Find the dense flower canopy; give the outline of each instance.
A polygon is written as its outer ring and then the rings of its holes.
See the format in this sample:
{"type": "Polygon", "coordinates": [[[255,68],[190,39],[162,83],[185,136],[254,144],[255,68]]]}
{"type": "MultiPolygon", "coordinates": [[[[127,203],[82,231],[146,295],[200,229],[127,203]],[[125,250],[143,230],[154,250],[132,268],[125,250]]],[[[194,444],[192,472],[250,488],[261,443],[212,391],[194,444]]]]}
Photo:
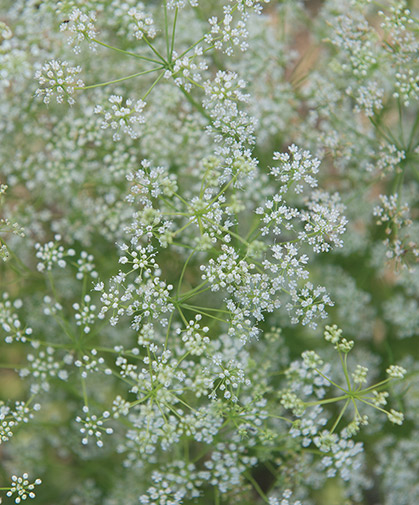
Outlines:
{"type": "Polygon", "coordinates": [[[0,13],[0,282],[0,488],[6,503],[27,500],[42,504],[269,505],[416,505],[419,501],[418,468],[419,314],[418,224],[419,96],[419,5],[413,0],[221,0],[3,0],[0,13]]]}

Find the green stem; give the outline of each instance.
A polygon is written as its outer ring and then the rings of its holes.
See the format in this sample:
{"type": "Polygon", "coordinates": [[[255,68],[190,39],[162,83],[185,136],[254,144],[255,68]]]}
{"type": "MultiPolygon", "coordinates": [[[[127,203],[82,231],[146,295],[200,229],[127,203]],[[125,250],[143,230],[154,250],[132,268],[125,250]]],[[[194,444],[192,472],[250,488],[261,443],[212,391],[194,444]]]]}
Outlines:
{"type": "Polygon", "coordinates": [[[182,298],[180,301],[181,306],[185,305],[182,302],[205,292],[209,290],[210,288],[211,287],[207,287],[200,290],[196,291],[187,296],[182,297],[182,298]]]}
{"type": "Polygon", "coordinates": [[[186,327],[188,324],[188,322],[185,317],[181,309],[180,305],[176,305],[176,307],[186,327]]]}
{"type": "Polygon", "coordinates": [[[183,52],[182,51],[181,55],[178,57],[181,58],[187,54],[190,51],[194,48],[199,44],[205,40],[205,37],[201,37],[201,39],[200,39],[183,52]]]}
{"type": "Polygon", "coordinates": [[[409,138],[408,144],[407,151],[411,151],[413,146],[414,139],[416,131],[419,125],[419,112],[416,117],[416,119],[411,131],[409,138]]]}
{"type": "Polygon", "coordinates": [[[192,295],[194,295],[196,291],[198,291],[208,284],[208,281],[205,280],[200,284],[194,288],[183,294],[182,298],[178,301],[181,303],[192,295]]]}
{"type": "Polygon", "coordinates": [[[370,392],[368,391],[374,390],[383,385],[387,383],[392,379],[390,378],[388,378],[384,380],[367,388],[363,389],[360,393],[364,394],[365,393],[370,392]]]}
{"type": "Polygon", "coordinates": [[[314,370],[321,376],[331,384],[342,391],[346,392],[346,390],[335,383],[320,371],[319,369],[315,368],[314,370]]]}
{"type": "Polygon", "coordinates": [[[81,377],[82,389],[84,403],[87,408],[88,406],[88,399],[87,395],[86,382],[84,377],[81,377]]]}
{"type": "Polygon", "coordinates": [[[168,23],[167,3],[168,2],[164,1],[164,18],[165,30],[166,50],[167,58],[170,62],[170,51],[169,42],[168,23]]]}
{"type": "Polygon", "coordinates": [[[350,379],[348,374],[347,363],[347,355],[346,353],[344,359],[342,359],[342,355],[340,351],[339,350],[339,355],[342,365],[344,373],[347,383],[348,387],[348,391],[352,391],[352,389],[350,379]]]}
{"type": "Polygon", "coordinates": [[[376,405],[365,400],[366,399],[359,398],[359,400],[368,405],[388,415],[388,412],[380,407],[376,405]]]}
{"type": "Polygon", "coordinates": [[[305,407],[306,406],[312,406],[328,404],[335,403],[339,401],[348,399],[348,395],[342,395],[340,396],[323,400],[314,401],[310,402],[304,402],[305,407]]]}
{"type": "Polygon", "coordinates": [[[177,401],[178,401],[184,405],[186,407],[192,411],[196,412],[196,409],[191,406],[183,400],[178,396],[176,396],[177,401]]]}
{"type": "Polygon", "coordinates": [[[203,85],[202,85],[190,78],[191,77],[186,76],[186,78],[189,82],[195,86],[196,86],[202,89],[203,90],[205,89],[203,85]]]}
{"type": "Polygon", "coordinates": [[[167,62],[165,59],[153,45],[148,39],[144,32],[143,33],[143,39],[149,47],[154,53],[161,61],[165,67],[167,66],[167,62]]]}
{"type": "Polygon", "coordinates": [[[160,61],[150,58],[143,56],[127,51],[111,46],[96,39],[90,39],[94,42],[104,47],[121,53],[127,55],[146,61],[157,63],[160,63],[160,61]]]}
{"type": "Polygon", "coordinates": [[[153,89],[158,83],[160,81],[164,74],[164,72],[162,72],[156,79],[148,90],[142,98],[142,100],[145,100],[149,94],[150,94],[153,89]]]}
{"type": "Polygon", "coordinates": [[[203,307],[198,306],[194,305],[187,304],[183,304],[181,305],[189,309],[194,309],[201,310],[218,312],[223,313],[230,314],[230,311],[217,308],[203,307]]]}
{"type": "Polygon", "coordinates": [[[195,101],[189,93],[185,90],[183,86],[179,86],[179,88],[184,95],[191,104],[194,107],[211,123],[212,123],[212,119],[210,116],[203,107],[202,105],[195,101]]]}
{"type": "Polygon", "coordinates": [[[330,431],[331,435],[332,434],[342,418],[351,400],[349,397],[346,402],[339,415],[330,431]]]}
{"type": "Polygon", "coordinates": [[[268,413],[268,416],[272,418],[279,419],[287,422],[291,424],[292,424],[295,422],[293,421],[292,420],[282,416],[278,416],[271,414],[268,413]]]}
{"type": "Polygon", "coordinates": [[[173,195],[181,201],[185,206],[190,207],[191,207],[189,203],[189,202],[186,201],[182,196],[177,193],[174,192],[173,195]]]}
{"type": "Polygon", "coordinates": [[[401,141],[404,147],[404,138],[403,119],[403,111],[401,102],[400,97],[399,97],[397,101],[398,105],[399,121],[400,131],[401,141]]]}
{"type": "Polygon", "coordinates": [[[172,311],[169,318],[168,325],[166,333],[166,335],[164,347],[165,351],[167,349],[168,341],[169,336],[172,322],[174,314],[174,311],[172,311]]]}
{"type": "Polygon", "coordinates": [[[391,132],[387,130],[386,133],[371,116],[369,116],[369,120],[373,125],[378,133],[390,144],[394,144],[397,148],[399,150],[403,150],[402,146],[400,146],[398,142],[391,133],[391,132]]]}
{"type": "Polygon", "coordinates": [[[262,499],[267,503],[269,503],[269,501],[266,495],[263,491],[260,486],[250,473],[247,473],[247,471],[244,475],[249,481],[262,499]]]}
{"type": "Polygon", "coordinates": [[[194,308],[193,307],[186,304],[181,304],[182,307],[192,311],[203,315],[211,319],[217,320],[224,323],[228,323],[229,322],[225,320],[217,317],[211,314],[209,314],[202,310],[194,308]]]}
{"type": "Polygon", "coordinates": [[[211,207],[223,193],[225,193],[231,185],[231,184],[237,180],[237,174],[235,174],[230,180],[220,191],[216,196],[212,199],[204,210],[204,212],[207,210],[211,208],[211,207]]]}
{"type": "Polygon", "coordinates": [[[87,86],[82,86],[76,87],[73,89],[77,90],[80,90],[91,89],[117,83],[128,80],[133,78],[151,73],[161,69],[163,67],[159,67],[155,68],[144,71],[134,74],[121,78],[114,80],[96,84],[87,86]]]}
{"type": "Polygon", "coordinates": [[[151,391],[148,392],[144,397],[134,401],[130,403],[129,408],[131,408],[137,405],[142,403],[147,400],[157,391],[162,387],[164,386],[161,384],[151,391]]]}
{"type": "Polygon", "coordinates": [[[178,13],[178,7],[176,7],[174,17],[174,19],[172,31],[172,35],[171,44],[169,60],[171,64],[172,61],[174,48],[175,38],[176,28],[178,13]]]}
{"type": "Polygon", "coordinates": [[[190,221],[188,221],[184,226],[178,229],[174,232],[172,236],[174,237],[178,234],[180,233],[191,225],[192,225],[192,222],[190,221]]]}
{"type": "Polygon", "coordinates": [[[190,254],[184,264],[180,277],[177,290],[176,298],[179,299],[180,291],[184,276],[186,269],[187,266],[192,257],[195,253],[195,248],[190,254]]]}

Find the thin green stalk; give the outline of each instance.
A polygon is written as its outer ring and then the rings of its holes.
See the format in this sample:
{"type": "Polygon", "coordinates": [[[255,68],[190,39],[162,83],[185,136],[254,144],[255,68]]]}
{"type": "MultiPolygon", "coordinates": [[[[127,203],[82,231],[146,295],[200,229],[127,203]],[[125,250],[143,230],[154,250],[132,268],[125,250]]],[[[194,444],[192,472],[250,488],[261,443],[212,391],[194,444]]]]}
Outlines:
{"type": "Polygon", "coordinates": [[[91,89],[117,83],[128,80],[133,78],[151,73],[161,69],[163,67],[161,66],[156,68],[155,68],[144,71],[138,73],[123,77],[118,79],[105,82],[92,85],[75,87],[74,89],[76,90],[80,90],[91,89]]]}
{"type": "Polygon", "coordinates": [[[170,63],[172,62],[174,49],[175,38],[176,28],[178,13],[178,7],[176,7],[174,17],[174,19],[172,31],[172,37],[171,42],[170,55],[169,59],[170,63]]]}
{"type": "Polygon", "coordinates": [[[142,398],[136,400],[130,403],[129,408],[131,408],[137,405],[142,403],[150,398],[156,391],[162,387],[164,386],[161,384],[151,391],[150,391],[142,398]]]}
{"type": "Polygon", "coordinates": [[[360,392],[363,394],[368,392],[372,390],[375,390],[383,385],[387,383],[392,379],[390,378],[388,378],[384,380],[367,388],[364,389],[360,392]]]}
{"type": "MultiPolygon", "coordinates": [[[[355,398],[351,398],[351,401],[354,407],[355,413],[355,417],[359,419],[361,419],[361,416],[359,412],[357,404],[355,400],[355,398]]],[[[361,401],[363,400],[361,398],[357,398],[361,401]]]]}
{"type": "Polygon", "coordinates": [[[263,491],[260,486],[250,473],[245,472],[245,476],[253,486],[254,488],[262,499],[267,503],[269,503],[269,501],[266,495],[263,491]]]}
{"type": "Polygon", "coordinates": [[[142,100],[145,100],[149,94],[150,94],[153,89],[158,83],[160,81],[164,74],[164,72],[162,72],[156,79],[145,94],[142,98],[142,100]]]}
{"type": "Polygon", "coordinates": [[[321,400],[309,402],[304,402],[304,405],[308,407],[308,406],[312,406],[328,404],[335,403],[339,401],[348,399],[349,396],[346,394],[347,395],[342,395],[337,397],[325,399],[326,400],[321,400]]]}
{"type": "Polygon", "coordinates": [[[176,396],[177,400],[178,401],[184,405],[186,407],[192,411],[197,412],[197,410],[193,407],[188,404],[188,403],[183,400],[178,396],[177,397],[176,396]]]}
{"type": "Polygon", "coordinates": [[[206,307],[202,307],[194,305],[187,304],[183,304],[181,305],[189,309],[198,309],[198,310],[202,309],[206,311],[212,311],[217,312],[230,314],[230,311],[217,308],[206,307]]]}
{"type": "Polygon", "coordinates": [[[403,150],[403,148],[399,143],[394,137],[391,132],[387,130],[386,133],[370,115],[369,119],[375,128],[377,132],[391,144],[394,144],[397,148],[399,150],[403,150]]]}
{"type": "Polygon", "coordinates": [[[291,424],[292,424],[295,422],[292,420],[282,416],[278,416],[271,414],[268,413],[268,416],[273,418],[282,420],[287,422],[291,424]]]}
{"type": "Polygon", "coordinates": [[[202,89],[203,90],[205,89],[203,85],[202,85],[190,78],[191,77],[186,76],[186,79],[192,84],[202,89]]]}
{"type": "Polygon", "coordinates": [[[149,346],[147,346],[147,354],[149,362],[149,366],[150,380],[152,386],[154,389],[153,372],[152,365],[152,361],[151,357],[150,350],[149,346]]]}
{"type": "Polygon", "coordinates": [[[176,305],[176,307],[186,327],[188,325],[188,321],[186,319],[180,306],[181,305],[176,305]]]}
{"type": "MultiPolygon", "coordinates": [[[[177,216],[188,217],[188,218],[192,217],[191,214],[182,212],[162,212],[161,215],[166,216],[177,216]]],[[[162,200],[164,200],[163,198],[162,200]]]]}
{"type": "Polygon", "coordinates": [[[187,223],[182,227],[178,229],[174,232],[172,236],[174,237],[175,236],[180,233],[191,225],[192,225],[192,223],[191,221],[187,221],[189,222],[187,223]]]}
{"type": "Polygon", "coordinates": [[[31,342],[35,342],[36,344],[43,345],[55,348],[70,350],[72,350],[74,346],[67,344],[63,344],[45,341],[41,341],[36,339],[32,339],[25,336],[26,341],[31,342]]]}
{"type": "Polygon", "coordinates": [[[228,323],[229,322],[225,320],[212,315],[207,313],[206,312],[199,309],[192,308],[192,306],[188,306],[187,304],[181,304],[182,307],[192,311],[203,315],[214,320],[217,320],[224,323],[228,323]]]}
{"type": "Polygon", "coordinates": [[[84,377],[81,377],[82,390],[84,403],[85,406],[88,407],[88,399],[87,395],[86,382],[84,377]]]}
{"type": "Polygon", "coordinates": [[[189,93],[185,90],[183,86],[178,86],[181,91],[185,96],[190,103],[211,123],[212,123],[212,119],[210,116],[203,107],[202,105],[195,101],[189,93]]]}
{"type": "Polygon", "coordinates": [[[194,248],[192,246],[185,244],[181,244],[183,243],[173,241],[172,243],[174,247],[175,246],[191,250],[194,248]]]}
{"type": "MultiPolygon", "coordinates": [[[[256,214],[256,216],[254,219],[256,222],[251,228],[245,238],[248,242],[249,240],[253,234],[254,233],[258,230],[259,227],[261,222],[261,218],[259,218],[256,214]]],[[[254,240],[253,238],[252,242],[254,240]]]]}
{"type": "Polygon", "coordinates": [[[143,33],[143,39],[149,47],[154,53],[161,61],[164,65],[165,67],[167,66],[167,62],[165,59],[153,45],[148,39],[144,32],[143,33]]]}
{"type": "MultiPolygon", "coordinates": [[[[162,409],[161,410],[160,404],[157,400],[156,403],[156,404],[161,414],[166,425],[170,425],[169,424],[168,420],[165,414],[162,409]]],[[[172,409],[169,405],[165,404],[169,409],[171,411],[177,416],[179,417],[179,414],[172,409]]]]}
{"type": "Polygon", "coordinates": [[[228,190],[228,189],[237,179],[237,175],[239,174],[235,174],[230,180],[219,192],[209,203],[205,208],[204,211],[210,209],[214,202],[216,202],[219,197],[228,190]]]}
{"type": "Polygon", "coordinates": [[[331,384],[342,391],[346,392],[346,390],[334,382],[325,375],[317,368],[315,368],[315,371],[326,380],[331,384]]]}
{"type": "Polygon", "coordinates": [[[187,298],[191,296],[189,295],[194,295],[196,291],[200,290],[201,289],[209,283],[206,280],[202,282],[202,283],[183,294],[182,298],[178,301],[181,303],[187,298]]]}
{"type": "Polygon", "coordinates": [[[173,193],[174,196],[179,199],[182,203],[188,207],[190,207],[191,206],[189,202],[185,200],[182,196],[177,193],[173,193]]]}
{"type": "Polygon", "coordinates": [[[180,54],[179,58],[181,58],[187,54],[190,51],[194,48],[199,44],[205,40],[205,36],[203,37],[202,37],[196,42],[183,52],[180,54]]]}
{"type": "Polygon", "coordinates": [[[189,356],[191,351],[188,351],[183,354],[183,355],[178,361],[175,367],[175,371],[177,369],[181,362],[189,356]]]}
{"type": "Polygon", "coordinates": [[[400,132],[401,141],[404,147],[405,144],[404,141],[403,117],[403,111],[401,102],[400,97],[399,97],[397,101],[398,105],[399,120],[400,132]]]}
{"type": "Polygon", "coordinates": [[[410,151],[412,150],[413,144],[414,139],[416,131],[419,125],[419,114],[417,114],[415,122],[413,126],[409,137],[407,150],[410,151]]]}
{"type": "Polygon", "coordinates": [[[167,58],[170,62],[170,45],[169,41],[168,24],[168,20],[167,5],[166,1],[163,2],[164,6],[164,20],[165,30],[166,50],[167,58]]]}
{"type": "Polygon", "coordinates": [[[185,274],[186,268],[193,255],[195,254],[196,250],[194,249],[190,254],[186,260],[182,269],[177,289],[176,298],[179,299],[180,291],[183,280],[185,274]]]}
{"type": "Polygon", "coordinates": [[[352,391],[352,388],[350,380],[348,373],[347,364],[347,355],[346,353],[344,359],[342,359],[342,355],[340,351],[339,350],[339,355],[342,365],[344,373],[347,383],[349,392],[352,391]]]}
{"type": "Polygon", "coordinates": [[[134,57],[142,60],[156,63],[160,63],[160,61],[140,55],[124,50],[115,47],[102,42],[96,39],[90,39],[94,42],[104,47],[118,52],[129,56],[133,56],[134,57]]]}
{"type": "Polygon", "coordinates": [[[211,287],[206,287],[206,288],[196,291],[187,296],[182,297],[181,301],[180,299],[180,303],[183,307],[183,305],[182,301],[187,300],[198,295],[203,293],[209,290],[210,288],[211,287]]]}
{"type": "Polygon", "coordinates": [[[338,417],[332,427],[330,431],[331,435],[332,434],[342,418],[351,400],[351,399],[348,398],[338,417]]]}
{"type": "Polygon", "coordinates": [[[167,349],[168,341],[169,336],[172,322],[174,314],[174,311],[172,311],[169,318],[168,325],[166,333],[166,335],[164,347],[165,351],[167,349]]]}

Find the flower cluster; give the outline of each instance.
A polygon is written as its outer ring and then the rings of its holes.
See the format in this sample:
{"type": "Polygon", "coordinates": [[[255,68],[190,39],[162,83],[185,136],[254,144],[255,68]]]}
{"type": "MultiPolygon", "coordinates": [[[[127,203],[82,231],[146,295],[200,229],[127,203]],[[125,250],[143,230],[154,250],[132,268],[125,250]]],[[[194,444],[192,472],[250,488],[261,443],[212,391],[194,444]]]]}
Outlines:
{"type": "MultiPolygon", "coordinates": [[[[217,16],[213,16],[209,19],[210,31],[206,36],[206,43],[210,45],[214,44],[215,48],[224,52],[231,57],[236,46],[242,51],[246,51],[249,46],[247,40],[249,34],[247,26],[249,15],[249,11],[253,11],[260,14],[262,10],[262,6],[259,1],[249,0],[239,0],[234,8],[230,5],[225,5],[223,11],[223,17],[220,21],[217,16]],[[239,18],[235,20],[234,11],[236,8],[239,14],[239,18]]],[[[264,3],[269,3],[270,0],[264,0],[264,3]]]]}
{"type": "Polygon", "coordinates": [[[36,71],[35,76],[39,83],[42,87],[38,88],[35,93],[37,97],[43,97],[44,104],[49,104],[54,95],[58,104],[67,101],[71,106],[76,102],[73,97],[75,90],[83,88],[85,83],[76,77],[80,74],[82,70],[80,66],[75,67],[71,66],[67,61],[54,60],[50,60],[43,65],[41,69],[36,71]]]}
{"type": "Polygon", "coordinates": [[[120,132],[121,130],[135,140],[140,135],[137,126],[145,122],[145,119],[142,113],[146,103],[141,100],[134,101],[131,99],[126,99],[124,104],[122,96],[115,95],[111,95],[108,99],[109,104],[103,105],[97,105],[95,108],[95,113],[100,115],[102,118],[100,125],[102,129],[110,128],[116,132],[113,135],[113,140],[117,141],[121,139],[120,132]]]}
{"type": "Polygon", "coordinates": [[[6,334],[3,340],[7,343],[12,343],[13,341],[26,342],[28,338],[32,335],[32,327],[22,325],[21,321],[18,315],[15,311],[21,309],[23,304],[22,299],[16,299],[12,302],[9,297],[9,293],[4,292],[2,296],[2,301],[0,301],[0,323],[3,330],[6,334]]]}
{"type": "Polygon", "coordinates": [[[13,435],[15,430],[19,425],[24,423],[27,424],[34,416],[34,412],[38,411],[41,407],[39,403],[35,404],[31,407],[24,403],[19,401],[15,402],[13,409],[2,401],[0,403],[0,444],[8,441],[13,435]]]}
{"type": "Polygon", "coordinates": [[[76,255],[75,250],[71,248],[67,250],[61,245],[58,244],[61,239],[61,235],[58,234],[54,236],[54,241],[50,241],[42,246],[39,242],[35,244],[36,256],[40,261],[37,265],[37,269],[41,272],[51,270],[54,265],[56,265],[61,268],[65,268],[67,264],[66,257],[72,257],[76,255]]]}
{"type": "MultiPolygon", "coordinates": [[[[18,223],[10,221],[7,217],[5,218],[0,218],[0,234],[11,233],[20,237],[25,237],[23,226],[22,228],[18,223]]],[[[0,257],[3,261],[7,261],[10,257],[10,253],[6,244],[0,237],[0,257]]],[[[2,195],[4,195],[7,189],[7,185],[3,184],[0,184],[0,209],[2,202],[2,195]]]]}
{"type": "Polygon", "coordinates": [[[34,490],[36,486],[41,484],[42,480],[38,478],[33,482],[29,482],[29,476],[26,472],[22,476],[12,475],[11,479],[12,481],[12,485],[9,491],[5,494],[9,497],[13,497],[13,495],[16,495],[14,499],[15,503],[18,504],[25,500],[29,497],[30,498],[35,498],[35,494],[34,490]]]}
{"type": "Polygon", "coordinates": [[[50,378],[57,377],[62,380],[68,380],[68,372],[62,367],[62,363],[56,360],[56,358],[53,347],[48,347],[44,350],[40,350],[37,355],[31,354],[27,354],[28,366],[29,367],[23,368],[19,371],[19,375],[24,378],[31,376],[33,382],[31,385],[31,392],[35,394],[42,390],[48,392],[50,389],[50,378]]]}
{"type": "Polygon", "coordinates": [[[61,24],[60,29],[62,31],[69,31],[71,35],[68,40],[69,45],[73,46],[74,51],[77,55],[81,50],[80,43],[86,40],[90,42],[90,49],[95,50],[96,46],[91,40],[95,38],[97,34],[95,26],[96,16],[94,12],[83,13],[79,8],[74,8],[69,15],[68,20],[61,24]]]}
{"type": "Polygon", "coordinates": [[[156,33],[156,27],[155,29],[153,18],[143,10],[145,5],[139,3],[137,7],[130,8],[127,13],[131,20],[130,28],[134,37],[139,40],[140,40],[144,37],[152,39],[155,37],[156,33]]]}
{"type": "Polygon", "coordinates": [[[110,435],[113,433],[113,429],[110,427],[106,428],[103,426],[106,419],[110,417],[110,412],[105,411],[99,419],[95,414],[89,414],[89,408],[85,406],[83,409],[84,417],[77,416],[75,420],[82,425],[80,432],[83,436],[82,440],[82,444],[87,445],[90,437],[94,437],[96,441],[96,445],[99,447],[103,447],[102,434],[103,433],[110,435]]]}
{"type": "Polygon", "coordinates": [[[408,265],[409,256],[412,256],[415,261],[419,256],[419,245],[409,237],[407,230],[412,224],[409,205],[405,203],[401,203],[398,194],[388,195],[379,195],[381,205],[377,206],[373,209],[373,215],[377,218],[376,225],[385,225],[385,233],[387,237],[384,241],[387,250],[386,255],[389,259],[394,260],[399,264],[406,268],[408,265]]]}

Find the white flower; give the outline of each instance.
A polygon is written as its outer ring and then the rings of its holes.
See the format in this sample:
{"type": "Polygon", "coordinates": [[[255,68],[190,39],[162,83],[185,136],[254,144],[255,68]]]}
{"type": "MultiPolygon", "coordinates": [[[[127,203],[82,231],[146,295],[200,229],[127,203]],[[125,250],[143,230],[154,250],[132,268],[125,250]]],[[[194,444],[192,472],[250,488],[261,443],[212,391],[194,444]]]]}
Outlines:
{"type": "Polygon", "coordinates": [[[29,497],[30,498],[35,498],[35,492],[33,491],[36,485],[39,485],[43,482],[38,477],[34,482],[30,483],[28,474],[24,473],[22,476],[12,475],[11,480],[12,480],[12,484],[9,491],[6,494],[6,496],[11,497],[16,494],[14,502],[18,504],[25,500],[29,497]]]}
{"type": "Polygon", "coordinates": [[[42,87],[38,88],[34,94],[43,98],[44,103],[50,103],[51,97],[55,95],[57,103],[62,103],[66,101],[71,105],[75,103],[73,96],[75,90],[85,87],[82,79],[77,79],[77,75],[82,71],[81,66],[73,67],[66,61],[54,60],[50,60],[43,65],[41,70],[39,70],[35,73],[35,77],[39,82],[42,87]]]}
{"type": "Polygon", "coordinates": [[[79,8],[74,8],[71,12],[67,21],[61,24],[60,29],[62,31],[69,31],[71,35],[68,40],[69,45],[72,45],[75,53],[79,53],[81,49],[79,44],[85,40],[90,41],[90,46],[92,50],[96,50],[95,46],[91,41],[96,37],[97,33],[95,27],[96,16],[94,12],[83,13],[79,8]]]}

